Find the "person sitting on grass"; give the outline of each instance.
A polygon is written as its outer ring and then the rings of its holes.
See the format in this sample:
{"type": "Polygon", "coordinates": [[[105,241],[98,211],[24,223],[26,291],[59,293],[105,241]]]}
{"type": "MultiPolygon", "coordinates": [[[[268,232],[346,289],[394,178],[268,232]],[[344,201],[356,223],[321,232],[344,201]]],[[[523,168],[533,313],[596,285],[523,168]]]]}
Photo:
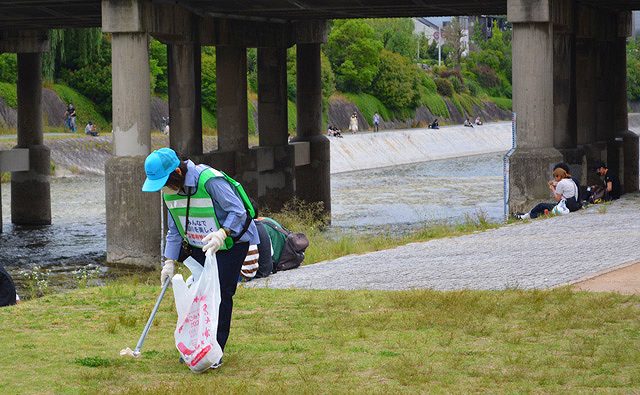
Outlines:
{"type": "MultiPolygon", "coordinates": [[[[540,203],[534,207],[531,211],[525,214],[517,214],[514,216],[518,219],[534,219],[548,211],[549,212],[553,212],[555,207],[561,205],[565,205],[569,212],[573,212],[579,210],[580,206],[577,200],[578,196],[578,188],[571,178],[571,177],[563,168],[556,168],[553,172],[554,180],[548,182],[549,188],[555,199],[556,203],[540,203]]],[[[562,211],[558,211],[558,213],[562,213],[562,211]]]]}
{"type": "Polygon", "coordinates": [[[85,128],[85,134],[87,135],[94,136],[94,137],[98,136],[98,133],[95,126],[92,122],[93,121],[89,121],[85,128]]]}

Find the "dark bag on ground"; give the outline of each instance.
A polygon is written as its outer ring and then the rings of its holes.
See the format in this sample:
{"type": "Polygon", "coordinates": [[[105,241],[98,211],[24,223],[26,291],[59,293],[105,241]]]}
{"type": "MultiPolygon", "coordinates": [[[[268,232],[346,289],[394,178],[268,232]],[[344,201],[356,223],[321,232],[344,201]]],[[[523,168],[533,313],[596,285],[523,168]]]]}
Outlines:
{"type": "Polygon", "coordinates": [[[588,200],[588,202],[592,204],[599,203],[603,201],[604,201],[606,190],[603,186],[596,186],[591,188],[590,193],[588,200]]]}
{"type": "Polygon", "coordinates": [[[309,245],[309,241],[304,233],[297,233],[289,232],[286,238],[285,243],[279,262],[274,267],[275,271],[290,270],[299,267],[303,261],[305,256],[304,253],[306,249],[309,245]]]}
{"type": "Polygon", "coordinates": [[[285,228],[280,224],[271,219],[265,218],[262,223],[275,231],[284,237],[284,243],[278,261],[274,257],[273,268],[273,273],[283,270],[289,270],[300,266],[304,259],[304,252],[309,245],[309,241],[304,233],[294,233],[285,228]]]}

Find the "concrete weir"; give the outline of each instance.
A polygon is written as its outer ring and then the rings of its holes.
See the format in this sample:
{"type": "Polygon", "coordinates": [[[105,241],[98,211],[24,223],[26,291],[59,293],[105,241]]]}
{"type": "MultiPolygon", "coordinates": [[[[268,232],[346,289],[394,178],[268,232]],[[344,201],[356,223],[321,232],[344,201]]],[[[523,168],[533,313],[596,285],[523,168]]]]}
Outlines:
{"type": "Polygon", "coordinates": [[[460,126],[444,127],[438,130],[424,129],[414,129],[353,135],[347,135],[343,138],[331,138],[331,174],[375,168],[399,165],[458,157],[484,154],[496,152],[505,152],[511,148],[511,122],[502,122],[482,125],[472,128],[460,126]]]}

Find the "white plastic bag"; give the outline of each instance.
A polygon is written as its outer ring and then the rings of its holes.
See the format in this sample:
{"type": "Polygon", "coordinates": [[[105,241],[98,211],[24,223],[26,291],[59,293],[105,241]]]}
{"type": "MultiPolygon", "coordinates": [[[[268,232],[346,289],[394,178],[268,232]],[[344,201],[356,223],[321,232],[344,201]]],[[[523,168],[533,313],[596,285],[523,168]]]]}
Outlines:
{"type": "Polygon", "coordinates": [[[193,273],[185,283],[181,274],[175,275],[172,280],[174,295],[178,317],[176,328],[174,335],[176,346],[187,366],[195,373],[202,373],[219,361],[223,354],[216,338],[220,300],[220,289],[217,266],[215,255],[207,255],[204,268],[200,270],[200,266],[193,258],[188,258],[184,263],[193,273]]]}
{"type": "Polygon", "coordinates": [[[570,211],[567,207],[565,198],[559,201],[559,203],[555,206],[554,206],[552,210],[552,214],[557,215],[564,215],[570,213],[570,211]]]}

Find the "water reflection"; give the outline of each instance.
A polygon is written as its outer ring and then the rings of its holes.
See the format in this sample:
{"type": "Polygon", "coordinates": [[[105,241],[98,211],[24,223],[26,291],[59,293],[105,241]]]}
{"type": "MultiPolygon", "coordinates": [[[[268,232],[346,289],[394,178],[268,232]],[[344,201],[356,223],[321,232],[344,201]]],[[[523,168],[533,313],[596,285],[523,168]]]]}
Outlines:
{"type": "MultiPolygon", "coordinates": [[[[377,169],[337,174],[332,176],[332,221],[334,227],[350,232],[376,232],[389,228],[404,232],[434,222],[459,222],[465,220],[465,214],[474,214],[481,209],[490,219],[500,220],[502,213],[502,168],[501,155],[493,154],[377,169]]],[[[0,236],[0,262],[24,286],[25,276],[36,266],[58,277],[57,282],[63,286],[73,281],[73,272],[81,269],[93,271],[101,278],[113,274],[114,270],[104,267],[106,255],[105,187],[103,177],[52,178],[51,187],[53,225],[37,228],[18,227],[10,224],[10,184],[2,184],[3,232],[0,236]]]]}

